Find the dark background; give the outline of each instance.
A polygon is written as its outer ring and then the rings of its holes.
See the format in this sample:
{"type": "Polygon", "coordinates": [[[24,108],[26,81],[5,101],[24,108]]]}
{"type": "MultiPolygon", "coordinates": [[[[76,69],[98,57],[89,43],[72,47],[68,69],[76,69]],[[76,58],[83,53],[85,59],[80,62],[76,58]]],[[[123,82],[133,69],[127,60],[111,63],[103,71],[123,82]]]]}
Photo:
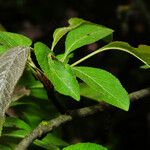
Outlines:
{"type": "MultiPolygon", "coordinates": [[[[62,26],[67,25],[67,20],[72,17],[78,17],[100,24],[104,25],[115,30],[114,36],[114,40],[125,41],[134,46],[138,46],[140,44],[145,44],[150,45],[150,0],[0,0],[0,23],[4,26],[7,31],[21,33],[31,38],[34,42],[39,40],[50,46],[52,42],[52,34],[55,28],[62,26]]],[[[63,127],[64,135],[64,139],[71,143],[78,142],[96,142],[110,147],[110,150],[146,150],[150,149],[150,97],[146,97],[136,102],[131,103],[131,106],[129,112],[125,112],[115,108],[110,111],[106,111],[83,119],[79,119],[67,124],[63,127]]],[[[141,62],[129,55],[121,52],[117,52],[115,53],[110,51],[94,57],[89,60],[84,62],[83,65],[86,65],[98,67],[105,69],[111,72],[120,79],[120,80],[129,93],[150,86],[150,70],[139,69],[142,64],[141,62]]],[[[100,46],[100,42],[95,44],[89,45],[82,48],[83,52],[76,52],[75,59],[79,58],[100,46]]],[[[63,40],[57,45],[59,49],[63,48],[63,40]]]]}

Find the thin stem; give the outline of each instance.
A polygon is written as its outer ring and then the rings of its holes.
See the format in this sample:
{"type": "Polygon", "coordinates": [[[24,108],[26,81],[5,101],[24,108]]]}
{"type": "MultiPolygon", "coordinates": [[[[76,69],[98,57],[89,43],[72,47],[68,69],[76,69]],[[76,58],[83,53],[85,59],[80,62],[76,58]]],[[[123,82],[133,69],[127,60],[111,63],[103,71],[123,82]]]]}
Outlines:
{"type": "Polygon", "coordinates": [[[72,64],[71,63],[71,67],[73,67],[77,65],[91,57],[101,52],[102,50],[103,52],[103,49],[99,49],[99,50],[93,52],[89,54],[77,61],[72,64]]]}
{"type": "MultiPolygon", "coordinates": [[[[120,50],[128,53],[132,55],[140,60],[144,63],[149,66],[149,64],[146,64],[148,63],[143,60],[133,52],[132,51],[127,49],[126,47],[126,49],[118,46],[119,47],[115,46],[117,47],[113,46],[110,46],[109,48],[109,44],[105,46],[89,54],[77,61],[72,64],[71,63],[71,67],[73,67],[77,65],[91,57],[103,51],[115,49],[113,50],[120,50]]],[[[134,47],[133,50],[134,52],[134,47]]]]}

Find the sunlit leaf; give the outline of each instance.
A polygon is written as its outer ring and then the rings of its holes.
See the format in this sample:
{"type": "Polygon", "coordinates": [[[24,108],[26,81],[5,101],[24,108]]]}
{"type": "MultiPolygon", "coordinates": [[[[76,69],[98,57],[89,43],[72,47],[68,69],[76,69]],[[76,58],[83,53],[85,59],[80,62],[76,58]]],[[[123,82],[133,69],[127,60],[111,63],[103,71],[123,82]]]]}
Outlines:
{"type": "MultiPolygon", "coordinates": [[[[82,80],[91,88],[91,92],[89,88],[89,93],[87,94],[93,94],[92,90],[93,90],[98,93],[99,99],[96,99],[97,101],[102,100],[112,105],[120,108],[127,111],[129,108],[129,97],[126,91],[122,86],[118,79],[114,76],[108,72],[104,70],[95,68],[87,67],[74,67],[74,70],[77,76],[78,77],[82,80]]],[[[92,98],[95,99],[95,96],[92,98]]]]}
{"type": "Polygon", "coordinates": [[[37,42],[34,47],[35,51],[35,54],[39,64],[40,64],[40,66],[48,78],[52,83],[54,86],[54,87],[59,93],[70,96],[77,100],[81,99],[80,98],[80,95],[78,82],[77,82],[74,74],[70,68],[70,67],[66,65],[66,66],[61,62],[55,58],[50,58],[53,54],[53,53],[45,44],[37,42]],[[50,57],[48,59],[48,53],[50,57]]]}
{"type": "Polygon", "coordinates": [[[91,23],[86,23],[73,30],[68,33],[65,44],[65,53],[64,60],[67,56],[67,55],[76,49],[81,47],[82,46],[93,43],[101,39],[105,38],[110,35],[112,35],[113,31],[113,30],[110,29],[103,26],[91,23]]]}
{"type": "Polygon", "coordinates": [[[0,128],[2,128],[2,125],[4,121],[5,112],[9,106],[9,105],[11,102],[11,97],[14,90],[15,86],[16,85],[24,70],[28,56],[29,52],[30,52],[30,48],[18,47],[14,47],[16,48],[12,48],[5,53],[0,57],[0,128]]]}

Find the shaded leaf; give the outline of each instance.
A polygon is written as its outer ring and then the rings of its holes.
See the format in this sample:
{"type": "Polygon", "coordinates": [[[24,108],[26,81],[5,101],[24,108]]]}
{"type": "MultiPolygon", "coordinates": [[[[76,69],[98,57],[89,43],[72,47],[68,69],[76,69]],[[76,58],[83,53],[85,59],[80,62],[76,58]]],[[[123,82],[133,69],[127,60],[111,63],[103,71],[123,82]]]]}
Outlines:
{"type": "Polygon", "coordinates": [[[26,69],[25,70],[20,80],[19,81],[18,85],[22,87],[23,86],[25,86],[28,92],[29,90],[30,92],[30,96],[31,96],[42,99],[48,99],[46,91],[44,87],[43,88],[43,84],[34,77],[30,69],[28,68],[26,69]]]}
{"type": "Polygon", "coordinates": [[[0,144],[0,149],[3,150],[12,150],[10,147],[3,145],[0,144]]]}
{"type": "Polygon", "coordinates": [[[71,145],[65,148],[62,149],[64,150],[108,150],[108,149],[100,145],[93,143],[79,143],[77,144],[71,145]]]}
{"type": "Polygon", "coordinates": [[[13,127],[14,128],[15,127],[21,129],[23,129],[29,131],[31,130],[30,126],[22,120],[18,118],[12,117],[7,117],[4,124],[4,127],[13,127]]]}
{"type": "Polygon", "coordinates": [[[102,101],[101,97],[101,93],[100,93],[93,89],[91,87],[84,83],[80,83],[80,92],[81,96],[82,96],[98,101],[102,101]]]}
{"type": "Polygon", "coordinates": [[[3,133],[3,137],[4,136],[16,138],[24,138],[28,133],[29,135],[29,132],[25,130],[14,130],[12,131],[7,133],[3,133]]]}
{"type": "MultiPolygon", "coordinates": [[[[86,83],[87,85],[98,93],[99,93],[100,98],[96,100],[102,100],[112,105],[120,108],[127,111],[129,108],[129,97],[126,91],[122,86],[118,79],[108,72],[101,69],[94,68],[88,67],[74,67],[74,70],[77,76],[78,77],[86,83]]],[[[89,91],[89,95],[90,93],[92,91],[89,91]]]]}
{"type": "Polygon", "coordinates": [[[46,134],[48,135],[41,140],[35,140],[34,144],[44,148],[52,150],[53,149],[60,149],[56,146],[63,147],[69,145],[61,139],[57,138],[57,137],[50,133],[48,134],[46,134]]]}
{"type": "Polygon", "coordinates": [[[15,86],[16,85],[24,70],[28,56],[30,49],[31,48],[18,47],[14,47],[16,48],[12,48],[5,53],[0,57],[0,128],[2,128],[2,125],[4,121],[4,117],[6,109],[8,108],[10,103],[11,103],[11,97],[14,90],[15,86]]]}
{"type": "Polygon", "coordinates": [[[38,146],[43,148],[47,150],[60,150],[58,147],[49,143],[46,143],[40,140],[35,140],[33,143],[38,146]]]}
{"type": "Polygon", "coordinates": [[[52,144],[58,146],[68,146],[68,143],[67,143],[61,139],[57,137],[53,134],[52,133],[48,133],[47,136],[42,139],[43,142],[52,144]]]}
{"type": "Polygon", "coordinates": [[[113,30],[110,29],[103,26],[91,23],[87,22],[89,23],[86,23],[73,30],[68,33],[65,44],[65,55],[64,60],[68,54],[76,49],[81,47],[82,46],[93,43],[101,39],[105,38],[110,35],[112,35],[113,31],[113,30]]]}
{"type": "Polygon", "coordinates": [[[51,49],[53,50],[56,45],[61,38],[68,32],[84,23],[85,21],[86,23],[86,21],[80,18],[71,18],[70,20],[69,18],[68,24],[69,22],[69,26],[68,27],[64,27],[58,28],[54,31],[53,37],[53,41],[51,49]]]}

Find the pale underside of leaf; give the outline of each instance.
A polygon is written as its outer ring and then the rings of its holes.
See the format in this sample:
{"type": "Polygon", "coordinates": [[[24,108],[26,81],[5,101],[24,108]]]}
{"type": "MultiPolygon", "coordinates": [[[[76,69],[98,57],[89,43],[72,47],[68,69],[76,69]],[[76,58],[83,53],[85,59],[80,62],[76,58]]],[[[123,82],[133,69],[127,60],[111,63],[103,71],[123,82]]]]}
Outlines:
{"type": "Polygon", "coordinates": [[[24,70],[28,56],[30,49],[30,48],[19,47],[15,47],[10,49],[0,57],[0,117],[4,117],[5,113],[5,112],[9,106],[9,105],[11,102],[11,97],[14,90],[15,86],[17,83],[17,82],[21,76],[24,70]]]}

